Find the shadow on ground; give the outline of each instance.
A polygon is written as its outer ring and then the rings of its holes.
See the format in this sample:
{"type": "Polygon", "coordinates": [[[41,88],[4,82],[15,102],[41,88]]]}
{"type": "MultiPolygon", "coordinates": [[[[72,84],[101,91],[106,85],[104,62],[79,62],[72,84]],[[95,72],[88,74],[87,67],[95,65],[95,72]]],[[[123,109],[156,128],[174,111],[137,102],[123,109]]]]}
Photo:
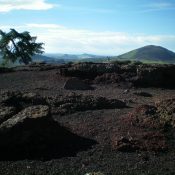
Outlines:
{"type": "Polygon", "coordinates": [[[80,151],[84,151],[91,148],[94,144],[98,143],[95,141],[90,139],[84,138],[72,133],[64,127],[60,126],[57,122],[53,121],[47,122],[49,123],[39,121],[31,122],[29,121],[24,124],[15,126],[13,129],[0,135],[0,139],[3,143],[1,141],[0,148],[0,161],[8,160],[14,160],[12,161],[28,159],[33,160],[49,160],[64,157],[69,157],[74,156],[80,151]],[[32,125],[32,130],[30,129],[32,125]]]}

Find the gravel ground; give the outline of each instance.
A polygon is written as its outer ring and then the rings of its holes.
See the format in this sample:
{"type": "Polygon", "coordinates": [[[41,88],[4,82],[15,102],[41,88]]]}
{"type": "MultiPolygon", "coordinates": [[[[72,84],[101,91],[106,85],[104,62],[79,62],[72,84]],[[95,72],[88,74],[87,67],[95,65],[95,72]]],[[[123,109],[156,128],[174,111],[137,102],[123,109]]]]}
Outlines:
{"type": "Polygon", "coordinates": [[[96,90],[80,91],[70,91],[63,88],[66,78],[60,76],[57,70],[51,70],[47,71],[22,71],[0,74],[0,91],[9,90],[19,90],[25,92],[35,92],[43,96],[47,96],[64,95],[72,93],[97,96],[102,96],[108,98],[121,100],[127,103],[128,107],[121,109],[107,109],[79,112],[72,114],[62,116],[54,115],[54,119],[74,133],[80,136],[92,139],[99,142],[90,149],[86,151],[78,152],[75,157],[64,157],[59,159],[55,159],[47,161],[35,160],[5,161],[0,161],[0,175],[83,175],[89,172],[101,172],[105,175],[171,175],[175,174],[175,151],[171,151],[164,153],[145,152],[141,151],[130,153],[123,153],[112,149],[110,143],[111,139],[110,136],[114,128],[120,124],[118,121],[124,115],[132,111],[134,107],[143,104],[154,104],[155,101],[163,99],[175,97],[175,89],[167,90],[169,89],[153,88],[129,88],[126,86],[120,86],[117,84],[101,85],[93,84],[96,90]],[[145,97],[136,95],[135,92],[146,92],[152,95],[152,97],[145,97]]]}

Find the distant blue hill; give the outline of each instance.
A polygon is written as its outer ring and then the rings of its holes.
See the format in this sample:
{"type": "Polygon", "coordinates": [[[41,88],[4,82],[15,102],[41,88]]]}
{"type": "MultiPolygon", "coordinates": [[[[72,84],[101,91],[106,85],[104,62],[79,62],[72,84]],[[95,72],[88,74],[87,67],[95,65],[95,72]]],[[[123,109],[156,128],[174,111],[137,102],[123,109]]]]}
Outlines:
{"type": "Polygon", "coordinates": [[[45,54],[45,56],[57,59],[62,59],[66,62],[71,61],[75,62],[80,61],[78,62],[85,61],[83,62],[88,61],[98,61],[96,60],[104,61],[102,60],[106,58],[106,56],[102,56],[90,54],[85,54],[87,53],[81,54],[61,54],[57,53],[59,54],[45,54]]]}
{"type": "MultiPolygon", "coordinates": [[[[64,64],[70,62],[102,62],[108,58],[105,56],[99,56],[91,54],[77,54],[79,55],[73,54],[58,54],[60,53],[56,54],[55,53],[53,54],[46,54],[48,53],[41,55],[37,55],[33,56],[33,61],[36,62],[43,62],[55,64],[64,64]]],[[[2,59],[0,55],[0,64],[2,61],[2,59]]],[[[17,63],[15,63],[15,65],[20,65],[17,63]]]]}

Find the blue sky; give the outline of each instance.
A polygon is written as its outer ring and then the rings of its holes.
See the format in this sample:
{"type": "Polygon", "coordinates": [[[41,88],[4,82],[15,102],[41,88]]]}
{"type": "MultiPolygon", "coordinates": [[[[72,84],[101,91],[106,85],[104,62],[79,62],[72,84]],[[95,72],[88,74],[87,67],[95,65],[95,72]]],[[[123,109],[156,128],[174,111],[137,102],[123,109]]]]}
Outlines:
{"type": "Polygon", "coordinates": [[[171,50],[175,51],[175,0],[0,0],[0,29],[7,31],[11,28],[21,31],[27,30],[38,37],[38,41],[41,41],[45,43],[45,52],[52,53],[89,53],[105,55],[117,55],[139,47],[152,44],[164,46],[171,50]]]}

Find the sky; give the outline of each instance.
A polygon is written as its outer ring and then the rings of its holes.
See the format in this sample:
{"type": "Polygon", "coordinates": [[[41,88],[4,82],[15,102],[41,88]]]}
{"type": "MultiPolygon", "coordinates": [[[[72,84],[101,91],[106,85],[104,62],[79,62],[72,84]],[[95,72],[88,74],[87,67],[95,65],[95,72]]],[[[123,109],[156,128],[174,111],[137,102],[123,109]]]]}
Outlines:
{"type": "Polygon", "coordinates": [[[62,53],[79,54],[86,53],[102,55],[118,55],[137,48],[147,45],[159,45],[167,48],[170,50],[175,51],[175,0],[0,0],[0,29],[4,31],[8,32],[10,28],[13,28],[20,32],[29,31],[32,36],[37,36],[37,41],[45,43],[45,53],[62,53]]]}

